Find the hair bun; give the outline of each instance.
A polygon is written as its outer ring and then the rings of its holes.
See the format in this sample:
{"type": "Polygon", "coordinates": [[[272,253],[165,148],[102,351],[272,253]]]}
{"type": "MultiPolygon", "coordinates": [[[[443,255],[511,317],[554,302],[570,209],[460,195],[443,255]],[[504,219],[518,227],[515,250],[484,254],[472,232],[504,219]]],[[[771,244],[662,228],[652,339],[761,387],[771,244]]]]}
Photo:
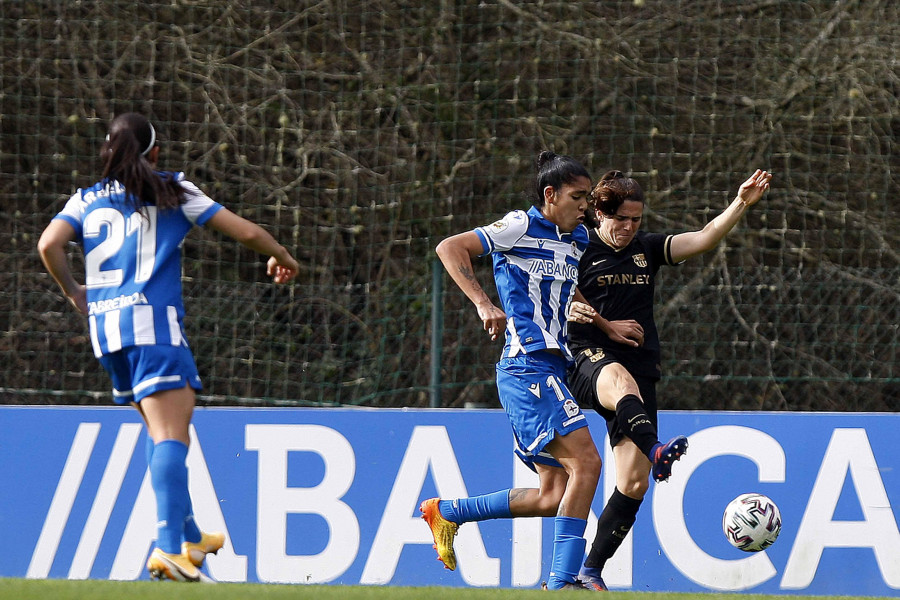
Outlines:
{"type": "Polygon", "coordinates": [[[555,152],[545,150],[541,151],[538,157],[537,164],[538,168],[540,169],[545,165],[559,157],[555,152]]]}

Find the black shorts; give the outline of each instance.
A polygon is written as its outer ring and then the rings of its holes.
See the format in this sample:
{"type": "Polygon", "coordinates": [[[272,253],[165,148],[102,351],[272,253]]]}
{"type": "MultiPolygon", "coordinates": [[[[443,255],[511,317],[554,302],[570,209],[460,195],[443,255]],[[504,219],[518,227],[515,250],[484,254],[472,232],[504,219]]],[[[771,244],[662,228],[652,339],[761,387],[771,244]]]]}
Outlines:
{"type": "MultiPolygon", "coordinates": [[[[616,446],[626,436],[617,423],[615,412],[602,407],[597,400],[595,393],[597,379],[601,370],[607,365],[614,363],[623,364],[610,351],[598,348],[584,349],[576,355],[574,366],[570,367],[569,376],[569,387],[579,405],[583,407],[591,407],[606,420],[611,448],[616,446]]],[[[654,426],[658,429],[656,386],[658,378],[645,377],[632,375],[638,387],[645,410],[654,426]]]]}

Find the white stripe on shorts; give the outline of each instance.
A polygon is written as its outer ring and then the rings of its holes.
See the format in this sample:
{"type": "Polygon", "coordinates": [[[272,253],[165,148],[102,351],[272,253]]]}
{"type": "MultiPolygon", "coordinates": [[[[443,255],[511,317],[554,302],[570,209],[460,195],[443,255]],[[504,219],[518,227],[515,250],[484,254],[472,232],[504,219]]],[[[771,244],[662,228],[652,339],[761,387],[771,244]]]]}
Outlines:
{"type": "Polygon", "coordinates": [[[181,375],[174,375],[170,376],[166,376],[154,377],[143,381],[133,388],[133,393],[137,394],[149,387],[158,383],[178,382],[184,379],[181,375]]]}
{"type": "Polygon", "coordinates": [[[113,388],[112,392],[115,397],[123,398],[126,397],[131,397],[134,395],[132,391],[121,391],[117,389],[113,388]]]}
{"type": "Polygon", "coordinates": [[[563,422],[563,427],[567,427],[571,424],[585,419],[585,415],[582,413],[577,416],[563,422]]]}
{"type": "Polygon", "coordinates": [[[548,434],[547,432],[544,432],[539,435],[537,439],[532,442],[527,448],[528,453],[531,454],[536,446],[545,438],[546,438],[548,434]]]}

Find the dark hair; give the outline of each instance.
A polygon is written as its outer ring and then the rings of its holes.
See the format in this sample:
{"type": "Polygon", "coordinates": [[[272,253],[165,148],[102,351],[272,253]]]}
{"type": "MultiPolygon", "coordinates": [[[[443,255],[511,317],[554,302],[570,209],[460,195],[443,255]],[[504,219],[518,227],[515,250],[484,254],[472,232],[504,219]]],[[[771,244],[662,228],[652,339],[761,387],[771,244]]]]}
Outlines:
{"type": "Polygon", "coordinates": [[[559,155],[551,151],[542,151],[537,158],[537,174],[531,200],[536,207],[542,208],[545,200],[543,191],[548,185],[557,191],[565,184],[574,182],[578,177],[586,177],[590,181],[590,175],[582,164],[569,156],[559,155]]]}
{"type": "Polygon", "coordinates": [[[626,201],[638,201],[645,205],[644,193],[635,179],[625,176],[621,171],[613,170],[604,174],[591,193],[591,205],[605,215],[610,216],[615,215],[621,205],[626,201]]]}
{"type": "Polygon", "coordinates": [[[127,200],[137,211],[148,205],[155,205],[162,210],[174,208],[185,202],[185,189],[168,173],[157,173],[146,158],[150,151],[157,146],[157,138],[155,129],[147,118],[137,113],[125,113],[114,118],[109,127],[109,132],[100,154],[104,164],[103,179],[116,180],[125,187],[127,200]]]}

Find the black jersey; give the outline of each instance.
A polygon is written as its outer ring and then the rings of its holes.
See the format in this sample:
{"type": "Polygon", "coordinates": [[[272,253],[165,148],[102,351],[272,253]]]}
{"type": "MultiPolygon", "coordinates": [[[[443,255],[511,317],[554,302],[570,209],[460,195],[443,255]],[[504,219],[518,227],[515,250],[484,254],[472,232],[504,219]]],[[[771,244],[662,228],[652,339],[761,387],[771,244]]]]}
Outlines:
{"type": "Polygon", "coordinates": [[[601,349],[612,353],[634,376],[660,377],[660,342],[653,315],[655,276],[661,265],[674,265],[671,255],[671,235],[637,232],[629,245],[621,249],[615,249],[601,240],[596,230],[591,230],[589,245],[579,263],[578,288],[590,304],[607,320],[636,320],[644,330],[643,346],[637,348],[614,342],[594,324],[568,323],[568,343],[573,355],[585,349],[601,349]]]}

